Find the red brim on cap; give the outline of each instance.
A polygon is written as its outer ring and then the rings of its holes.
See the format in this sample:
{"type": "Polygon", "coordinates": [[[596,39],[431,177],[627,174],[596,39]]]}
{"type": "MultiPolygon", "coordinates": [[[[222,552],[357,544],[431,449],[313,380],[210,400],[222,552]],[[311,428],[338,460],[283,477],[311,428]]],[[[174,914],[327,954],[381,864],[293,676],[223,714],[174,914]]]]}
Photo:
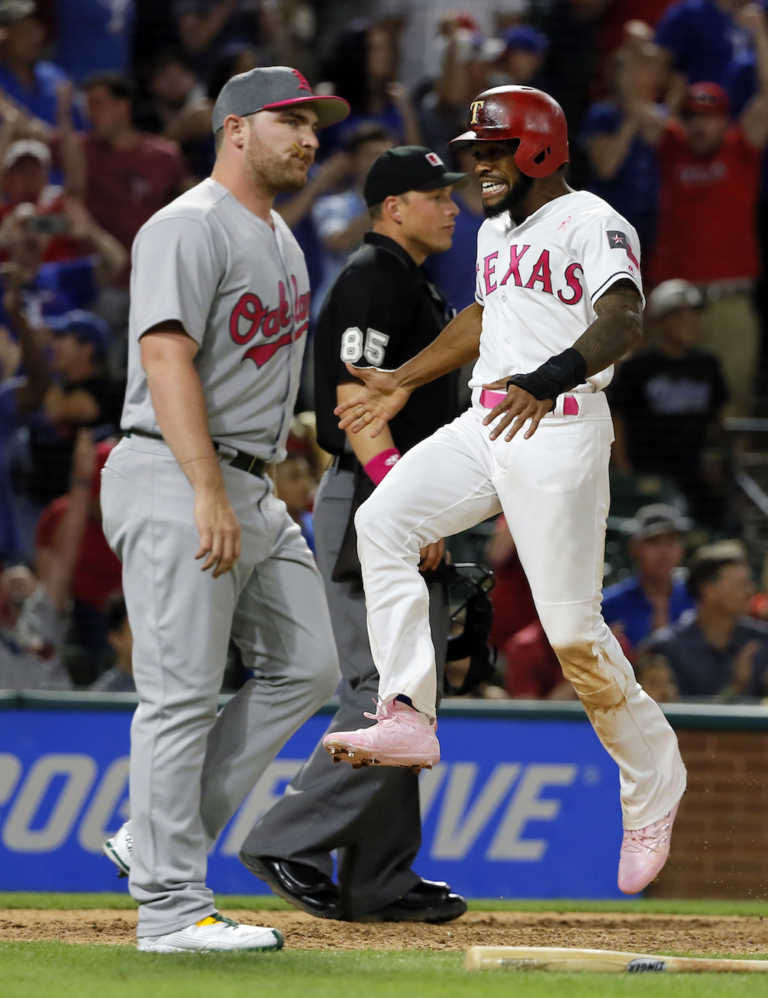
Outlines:
{"type": "Polygon", "coordinates": [[[351,111],[351,107],[345,99],[331,95],[314,95],[305,97],[299,97],[264,105],[260,110],[275,110],[291,106],[304,105],[310,105],[317,115],[319,127],[324,128],[337,123],[347,118],[351,111]]]}

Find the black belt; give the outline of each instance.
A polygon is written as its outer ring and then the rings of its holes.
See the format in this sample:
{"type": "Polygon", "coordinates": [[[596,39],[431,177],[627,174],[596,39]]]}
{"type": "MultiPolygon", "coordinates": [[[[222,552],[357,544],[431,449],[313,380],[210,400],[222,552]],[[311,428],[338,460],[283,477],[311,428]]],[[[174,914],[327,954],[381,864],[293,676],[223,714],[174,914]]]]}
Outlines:
{"type": "Polygon", "coordinates": [[[357,459],[354,453],[345,452],[334,457],[334,469],[340,471],[354,471],[357,463],[357,459]]]}
{"type": "MultiPolygon", "coordinates": [[[[248,453],[237,450],[234,457],[227,462],[230,467],[241,470],[258,477],[263,475],[267,462],[248,453]]],[[[164,436],[137,429],[132,429],[123,432],[126,437],[135,436],[164,441],[164,436]]],[[[225,446],[213,440],[214,449],[226,458],[225,450],[231,450],[225,446]]]]}

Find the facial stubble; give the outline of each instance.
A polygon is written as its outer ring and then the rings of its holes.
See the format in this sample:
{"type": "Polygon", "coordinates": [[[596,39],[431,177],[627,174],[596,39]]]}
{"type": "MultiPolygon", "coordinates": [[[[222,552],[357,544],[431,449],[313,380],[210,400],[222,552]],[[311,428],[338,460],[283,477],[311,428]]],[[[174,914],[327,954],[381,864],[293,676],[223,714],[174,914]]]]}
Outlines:
{"type": "Polygon", "coordinates": [[[493,205],[483,203],[483,210],[486,218],[493,218],[505,212],[509,212],[513,219],[519,224],[525,216],[523,209],[523,203],[527,197],[533,184],[533,178],[524,174],[520,174],[519,178],[501,200],[493,205]]]}
{"type": "Polygon", "coordinates": [[[268,144],[251,133],[248,146],[247,162],[256,185],[267,190],[273,195],[301,190],[307,184],[308,166],[299,173],[299,163],[311,162],[311,158],[302,153],[297,143],[289,150],[287,162],[285,155],[276,154],[268,144]],[[296,173],[294,174],[291,167],[295,167],[296,173]]]}

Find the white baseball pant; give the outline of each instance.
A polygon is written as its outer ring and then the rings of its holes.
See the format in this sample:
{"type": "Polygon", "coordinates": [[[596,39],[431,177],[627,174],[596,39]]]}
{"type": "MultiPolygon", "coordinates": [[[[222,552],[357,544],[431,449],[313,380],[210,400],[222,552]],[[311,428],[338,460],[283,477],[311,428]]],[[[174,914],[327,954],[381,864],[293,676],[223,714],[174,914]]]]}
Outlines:
{"type": "Polygon", "coordinates": [[[613,435],[609,409],[604,393],[578,395],[579,414],[563,416],[563,395],[529,440],[520,431],[511,441],[491,440],[476,389],[473,408],[406,453],[355,516],[366,596],[370,644],[380,677],[379,697],[408,696],[417,709],[434,716],[436,669],[428,621],[427,589],[418,571],[419,548],[442,537],[453,535],[503,510],[529,582],[541,623],[601,742],[619,767],[624,828],[641,828],[661,818],[677,801],[685,789],[686,776],[675,734],[657,704],[638,686],[631,666],[601,615],[605,531],[609,505],[608,463],[613,435]]]}

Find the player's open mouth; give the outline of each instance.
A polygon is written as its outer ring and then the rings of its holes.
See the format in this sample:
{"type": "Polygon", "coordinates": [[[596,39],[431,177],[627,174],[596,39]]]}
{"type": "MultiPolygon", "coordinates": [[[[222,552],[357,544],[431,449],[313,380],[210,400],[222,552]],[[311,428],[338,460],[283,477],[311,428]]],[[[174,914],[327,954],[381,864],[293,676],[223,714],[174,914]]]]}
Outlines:
{"type": "Polygon", "coordinates": [[[508,185],[504,182],[493,180],[485,180],[481,182],[481,191],[484,198],[494,197],[505,193],[508,189],[508,185]]]}

